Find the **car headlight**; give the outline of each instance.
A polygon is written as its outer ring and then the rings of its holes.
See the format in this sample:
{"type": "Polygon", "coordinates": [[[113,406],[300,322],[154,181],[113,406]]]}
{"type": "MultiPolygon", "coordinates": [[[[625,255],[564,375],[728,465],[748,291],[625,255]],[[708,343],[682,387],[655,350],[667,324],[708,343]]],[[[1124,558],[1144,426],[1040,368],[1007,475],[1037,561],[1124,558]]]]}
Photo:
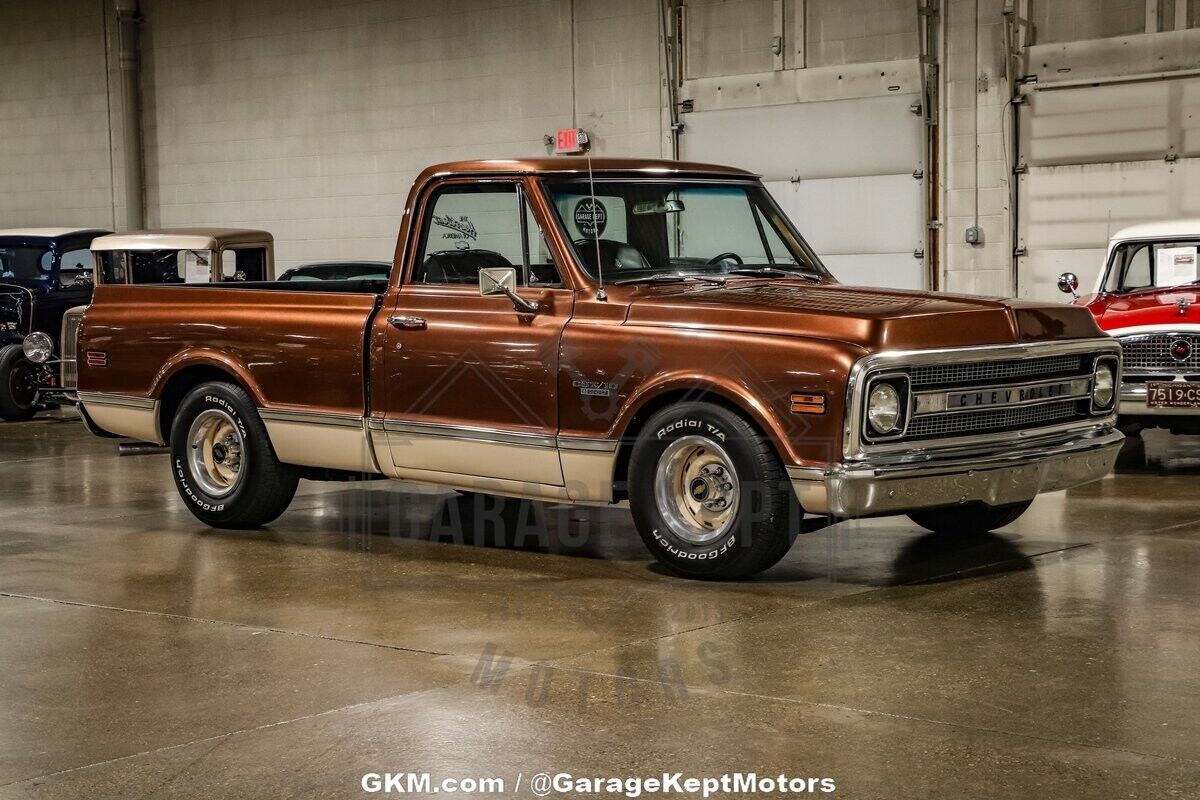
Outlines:
{"type": "Polygon", "coordinates": [[[23,351],[26,358],[33,363],[41,364],[50,360],[54,352],[53,340],[44,332],[34,332],[26,336],[23,342],[23,351]]]}
{"type": "Polygon", "coordinates": [[[878,383],[870,391],[867,404],[867,418],[870,426],[876,434],[884,435],[894,432],[897,428],[902,418],[900,395],[896,388],[888,383],[878,383]]]}
{"type": "Polygon", "coordinates": [[[1095,409],[1100,410],[1108,409],[1112,404],[1115,394],[1115,367],[1111,361],[1102,361],[1097,364],[1094,372],[1092,386],[1092,402],[1095,409]]]}

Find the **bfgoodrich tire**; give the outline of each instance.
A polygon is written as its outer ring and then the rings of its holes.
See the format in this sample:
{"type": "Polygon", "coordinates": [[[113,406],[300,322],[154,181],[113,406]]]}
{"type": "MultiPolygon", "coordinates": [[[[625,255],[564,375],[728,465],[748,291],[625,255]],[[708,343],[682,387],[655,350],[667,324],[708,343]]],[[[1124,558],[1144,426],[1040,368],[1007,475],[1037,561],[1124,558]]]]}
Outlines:
{"type": "Polygon", "coordinates": [[[33,383],[35,366],[25,357],[22,346],[14,344],[0,347],[0,418],[9,421],[26,420],[34,416],[37,410],[37,390],[33,383]]]}
{"type": "Polygon", "coordinates": [[[1002,506],[992,507],[977,503],[954,507],[913,512],[908,515],[913,522],[933,532],[946,534],[961,533],[983,533],[1003,527],[1017,520],[1030,507],[1032,500],[1002,506]]]}
{"type": "Polygon", "coordinates": [[[652,554],[669,570],[683,576],[702,579],[735,579],[749,576],[771,567],[785,555],[794,540],[800,514],[786,474],[770,444],[743,417],[719,405],[689,401],[664,409],[648,420],[632,451],[629,470],[629,498],[636,529],[652,554]]]}
{"type": "Polygon", "coordinates": [[[216,382],[198,386],[185,397],[173,422],[171,436],[172,471],[177,489],[186,506],[196,518],[213,527],[234,529],[259,527],[272,521],[285,511],[295,494],[300,473],[296,467],[281,464],[276,457],[265,428],[250,397],[239,386],[216,382]]]}

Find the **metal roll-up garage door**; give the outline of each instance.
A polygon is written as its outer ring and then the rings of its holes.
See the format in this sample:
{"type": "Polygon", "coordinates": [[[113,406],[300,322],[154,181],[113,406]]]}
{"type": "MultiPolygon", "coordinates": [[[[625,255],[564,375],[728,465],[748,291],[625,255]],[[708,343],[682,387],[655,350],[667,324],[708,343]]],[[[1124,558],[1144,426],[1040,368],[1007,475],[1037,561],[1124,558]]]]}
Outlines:
{"type": "Polygon", "coordinates": [[[889,96],[700,111],[684,115],[685,133],[680,137],[681,159],[728,164],[761,173],[769,190],[839,280],[850,284],[925,289],[923,178],[924,123],[910,108],[919,96],[899,93],[889,96]]]}
{"type": "Polygon", "coordinates": [[[1055,287],[1057,276],[1066,270],[1077,273],[1082,288],[1094,286],[1109,237],[1123,227],[1142,222],[1200,216],[1200,77],[1144,82],[1041,89],[1029,92],[1025,103],[1018,105],[1021,164],[1025,170],[1018,177],[1018,232],[1017,287],[1019,297],[1049,300],[1064,299],[1055,287]]]}

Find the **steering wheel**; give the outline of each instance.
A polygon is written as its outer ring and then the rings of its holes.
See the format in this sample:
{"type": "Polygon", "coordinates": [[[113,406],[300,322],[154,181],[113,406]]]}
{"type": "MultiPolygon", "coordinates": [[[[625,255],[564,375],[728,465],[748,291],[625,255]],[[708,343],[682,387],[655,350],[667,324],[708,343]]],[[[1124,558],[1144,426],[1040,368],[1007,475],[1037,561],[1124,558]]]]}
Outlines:
{"type": "Polygon", "coordinates": [[[730,251],[728,252],[720,253],[707,261],[707,265],[713,266],[727,260],[732,260],[738,265],[744,265],[743,259],[735,252],[730,251]]]}

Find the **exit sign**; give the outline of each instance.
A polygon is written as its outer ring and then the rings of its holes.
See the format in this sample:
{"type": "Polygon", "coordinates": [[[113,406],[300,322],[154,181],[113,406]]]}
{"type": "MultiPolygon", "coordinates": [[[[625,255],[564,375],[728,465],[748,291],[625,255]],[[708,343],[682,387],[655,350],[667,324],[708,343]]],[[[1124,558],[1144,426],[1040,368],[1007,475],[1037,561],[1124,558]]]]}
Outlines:
{"type": "Polygon", "coordinates": [[[583,153],[588,149],[589,139],[586,131],[576,128],[558,130],[555,137],[555,153],[561,155],[583,153]]]}

